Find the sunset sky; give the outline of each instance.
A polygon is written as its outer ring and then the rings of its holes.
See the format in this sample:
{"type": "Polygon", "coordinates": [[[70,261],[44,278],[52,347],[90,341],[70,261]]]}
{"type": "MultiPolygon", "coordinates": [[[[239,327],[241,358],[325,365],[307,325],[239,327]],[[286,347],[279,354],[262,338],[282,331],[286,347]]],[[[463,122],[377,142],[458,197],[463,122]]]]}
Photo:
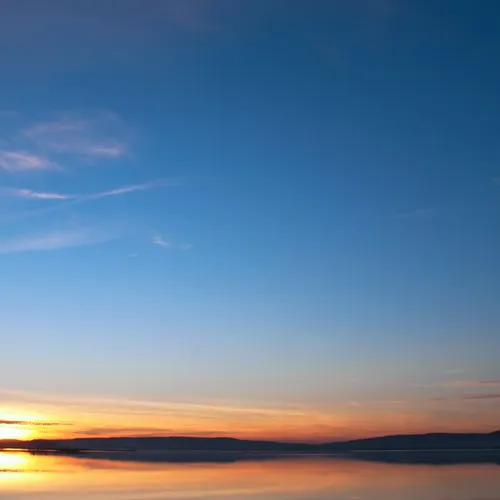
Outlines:
{"type": "Polygon", "coordinates": [[[0,0],[0,438],[142,435],[226,436],[304,441],[324,441],[401,432],[452,431],[492,431],[500,428],[500,100],[500,3],[496,0],[159,0],[0,0]]]}

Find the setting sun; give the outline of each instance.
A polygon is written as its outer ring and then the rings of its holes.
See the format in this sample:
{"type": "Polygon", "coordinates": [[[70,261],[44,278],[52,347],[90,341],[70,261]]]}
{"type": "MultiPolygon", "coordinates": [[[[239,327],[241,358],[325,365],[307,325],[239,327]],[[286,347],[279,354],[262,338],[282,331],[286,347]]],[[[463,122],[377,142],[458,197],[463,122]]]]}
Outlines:
{"type": "Polygon", "coordinates": [[[28,428],[24,426],[4,425],[0,425],[0,440],[11,439],[17,439],[21,440],[28,439],[33,433],[32,429],[28,428]]]}
{"type": "Polygon", "coordinates": [[[7,439],[23,440],[30,439],[34,433],[36,423],[40,421],[40,418],[33,415],[14,413],[8,411],[4,413],[0,413],[0,440],[9,440],[7,439]]]}

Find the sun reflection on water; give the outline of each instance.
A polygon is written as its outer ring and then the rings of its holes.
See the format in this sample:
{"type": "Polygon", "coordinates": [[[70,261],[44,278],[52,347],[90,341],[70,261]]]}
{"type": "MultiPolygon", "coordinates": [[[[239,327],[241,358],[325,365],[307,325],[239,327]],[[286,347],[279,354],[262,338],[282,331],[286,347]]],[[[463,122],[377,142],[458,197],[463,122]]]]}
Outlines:
{"type": "Polygon", "coordinates": [[[0,452],[0,490],[9,486],[15,486],[15,483],[24,484],[37,480],[38,476],[33,468],[34,465],[29,454],[8,451],[4,452],[0,452]]]}
{"type": "Polygon", "coordinates": [[[414,496],[415,500],[427,500],[431,498],[448,498],[450,491],[454,493],[454,500],[469,500],[473,498],[488,498],[486,493],[500,488],[500,476],[497,465],[480,465],[446,466],[391,464],[363,461],[321,458],[310,459],[296,458],[262,461],[248,461],[221,463],[167,463],[125,462],[91,458],[25,454],[2,452],[0,458],[0,499],[22,493],[24,498],[31,500],[51,500],[55,498],[71,498],[75,500],[143,500],[147,498],[176,499],[239,499],[280,500],[294,498],[307,498],[311,500],[333,500],[358,497],[368,500],[379,500],[391,495],[406,499],[409,492],[421,492],[414,496]]]}
{"type": "Polygon", "coordinates": [[[29,455],[25,454],[21,454],[12,452],[0,452],[0,471],[23,471],[27,469],[29,465],[29,455]]]}

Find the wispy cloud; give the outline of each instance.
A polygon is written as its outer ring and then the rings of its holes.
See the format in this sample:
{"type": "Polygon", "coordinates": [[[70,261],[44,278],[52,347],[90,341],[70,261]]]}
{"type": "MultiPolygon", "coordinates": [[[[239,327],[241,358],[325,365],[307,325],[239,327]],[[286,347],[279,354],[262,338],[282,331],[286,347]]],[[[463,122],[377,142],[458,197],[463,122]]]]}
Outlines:
{"type": "Polygon", "coordinates": [[[48,192],[43,192],[35,191],[28,189],[7,188],[4,192],[11,196],[20,198],[42,200],[68,200],[73,198],[73,196],[65,194],[48,192]]]}
{"type": "Polygon", "coordinates": [[[38,122],[28,127],[23,131],[24,135],[30,138],[35,139],[42,137],[49,136],[53,134],[57,134],[69,132],[81,132],[86,130],[87,126],[87,122],[84,120],[67,120],[62,119],[54,121],[38,122]]]}
{"type": "MultiPolygon", "coordinates": [[[[22,188],[4,188],[0,193],[4,193],[5,195],[19,198],[41,200],[73,200],[72,203],[81,202],[103,198],[123,195],[140,191],[147,191],[152,189],[171,186],[175,186],[176,182],[166,179],[157,179],[142,183],[124,186],[100,192],[87,194],[76,194],[49,192],[34,191],[34,190],[22,188]]],[[[64,204],[61,207],[68,205],[64,204]]]]}
{"type": "Polygon", "coordinates": [[[456,381],[446,382],[442,384],[443,387],[458,388],[468,388],[495,387],[500,386],[500,380],[458,380],[456,381]]]}
{"type": "Polygon", "coordinates": [[[442,396],[432,397],[427,400],[434,402],[441,402],[464,401],[482,401],[495,400],[500,399],[500,393],[483,393],[481,394],[463,394],[455,395],[448,397],[442,396]]]}
{"type": "Polygon", "coordinates": [[[457,368],[450,368],[452,369],[447,369],[442,372],[449,375],[456,375],[463,374],[467,371],[465,369],[457,368]]]}
{"type": "Polygon", "coordinates": [[[55,231],[44,233],[18,237],[4,242],[0,242],[0,254],[5,254],[35,251],[45,251],[84,246],[102,243],[115,239],[120,236],[117,232],[109,232],[91,227],[83,227],[81,228],[55,231]]]}
{"type": "Polygon", "coordinates": [[[69,425],[58,422],[35,421],[29,420],[20,420],[0,419],[0,425],[26,426],[34,426],[47,427],[65,425],[69,425]]]}
{"type": "Polygon", "coordinates": [[[40,148],[58,154],[68,154],[97,159],[109,159],[118,158],[126,154],[128,150],[124,136],[124,127],[120,119],[112,113],[107,112],[83,118],[68,113],[58,116],[54,120],[36,123],[29,126],[22,131],[23,137],[29,139],[40,148]]]}
{"type": "Polygon", "coordinates": [[[12,196],[35,201],[37,200],[41,203],[51,203],[47,206],[39,207],[13,214],[4,218],[4,221],[14,221],[43,216],[52,213],[63,211],[80,204],[87,203],[107,198],[120,196],[133,193],[177,185],[176,181],[165,179],[158,179],[138,184],[124,186],[100,192],[87,194],[78,194],[54,192],[42,192],[25,189],[7,188],[0,189],[0,195],[8,196],[12,196]]]}
{"type": "Polygon", "coordinates": [[[467,401],[491,400],[493,400],[500,399],[500,393],[488,393],[486,394],[472,394],[461,396],[460,399],[467,401]]]}
{"type": "Polygon", "coordinates": [[[87,200],[96,199],[114,196],[118,196],[135,192],[141,191],[145,191],[157,188],[175,186],[176,184],[175,182],[167,179],[155,179],[157,180],[148,181],[143,183],[125,186],[101,192],[88,195],[84,195],[80,197],[80,199],[87,200]]]}
{"type": "Polygon", "coordinates": [[[158,235],[155,235],[152,240],[153,244],[166,248],[171,248],[171,243],[162,237],[158,235]]]}
{"type": "Polygon", "coordinates": [[[121,156],[126,153],[126,147],[120,143],[116,142],[113,144],[96,144],[90,145],[84,149],[84,153],[91,156],[97,156],[107,158],[116,158],[121,156]]]}
{"type": "Polygon", "coordinates": [[[165,239],[159,235],[155,235],[152,239],[153,244],[161,247],[166,249],[179,250],[188,250],[192,249],[192,245],[185,243],[174,243],[165,239]]]}
{"type": "Polygon", "coordinates": [[[29,125],[13,134],[11,139],[17,147],[13,148],[4,145],[0,150],[0,170],[11,172],[23,172],[53,170],[63,170],[62,165],[70,161],[72,165],[77,165],[79,160],[89,164],[98,161],[115,159],[125,156],[129,151],[129,140],[130,136],[125,125],[118,116],[108,111],[86,115],[82,117],[72,113],[56,114],[52,120],[34,123],[29,125]]]}
{"type": "Polygon", "coordinates": [[[39,171],[57,169],[57,164],[42,156],[25,151],[0,151],[0,169],[10,172],[16,172],[39,171]]]}
{"type": "Polygon", "coordinates": [[[167,413],[173,416],[177,414],[184,416],[189,412],[204,412],[231,413],[238,415],[263,415],[279,417],[286,415],[304,417],[310,414],[311,410],[298,407],[278,404],[274,405],[265,404],[256,406],[229,401],[211,401],[193,402],[188,400],[184,401],[161,401],[106,397],[92,397],[43,393],[26,390],[12,390],[0,387],[0,395],[5,399],[10,397],[15,399],[21,398],[27,401],[54,403],[58,403],[73,407],[82,408],[93,406],[101,413],[118,408],[126,410],[130,414],[140,414],[145,410],[154,411],[163,416],[167,413]]]}

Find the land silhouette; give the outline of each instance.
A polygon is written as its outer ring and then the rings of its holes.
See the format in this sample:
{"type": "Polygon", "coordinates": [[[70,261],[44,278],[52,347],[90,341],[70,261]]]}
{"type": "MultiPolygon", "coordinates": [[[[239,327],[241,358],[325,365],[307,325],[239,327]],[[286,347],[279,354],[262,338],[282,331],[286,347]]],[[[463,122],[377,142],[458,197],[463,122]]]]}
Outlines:
{"type": "Polygon", "coordinates": [[[148,451],[183,452],[240,452],[281,453],[335,453],[373,451],[380,451],[481,450],[500,450],[500,430],[489,433],[438,433],[382,436],[371,438],[332,442],[321,444],[310,444],[270,441],[246,440],[231,438],[165,437],[106,437],[63,439],[39,439],[27,441],[15,440],[0,440],[0,449],[19,449],[37,452],[72,452],[76,453],[95,452],[133,452],[148,451]]]}

